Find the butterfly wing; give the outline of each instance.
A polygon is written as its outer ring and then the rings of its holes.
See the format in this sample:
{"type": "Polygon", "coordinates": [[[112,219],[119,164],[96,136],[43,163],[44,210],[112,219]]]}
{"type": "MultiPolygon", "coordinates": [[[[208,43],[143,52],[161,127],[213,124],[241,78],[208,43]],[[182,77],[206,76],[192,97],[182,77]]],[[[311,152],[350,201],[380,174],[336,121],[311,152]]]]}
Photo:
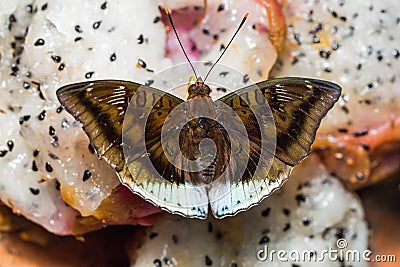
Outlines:
{"type": "MultiPolygon", "coordinates": [[[[271,79],[249,86],[223,97],[219,100],[232,108],[239,117],[247,130],[250,147],[248,154],[249,159],[243,175],[239,181],[232,179],[225,179],[225,183],[220,183],[210,190],[209,195],[212,210],[215,216],[220,218],[233,215],[258,203],[282,185],[290,174],[292,168],[305,158],[309,153],[318,128],[322,119],[338,99],[342,89],[334,83],[313,79],[290,77],[286,78],[271,79]],[[231,192],[221,196],[221,192],[231,192]]],[[[236,142],[244,142],[245,137],[238,136],[236,142]]]]}
{"type": "Polygon", "coordinates": [[[67,111],[83,124],[83,128],[90,140],[98,156],[103,159],[116,170],[121,181],[135,193],[159,207],[170,212],[181,214],[185,216],[203,218],[207,217],[208,200],[204,189],[191,186],[181,177],[185,175],[168,162],[161,144],[161,129],[168,114],[183,101],[176,97],[156,89],[131,82],[112,80],[103,80],[99,81],[87,82],[73,84],[62,87],[57,92],[58,98],[67,111]],[[139,114],[147,114],[147,117],[135,116],[139,114]],[[160,179],[161,174],[166,179],[160,179]],[[135,112],[130,112],[131,108],[135,112]]]}

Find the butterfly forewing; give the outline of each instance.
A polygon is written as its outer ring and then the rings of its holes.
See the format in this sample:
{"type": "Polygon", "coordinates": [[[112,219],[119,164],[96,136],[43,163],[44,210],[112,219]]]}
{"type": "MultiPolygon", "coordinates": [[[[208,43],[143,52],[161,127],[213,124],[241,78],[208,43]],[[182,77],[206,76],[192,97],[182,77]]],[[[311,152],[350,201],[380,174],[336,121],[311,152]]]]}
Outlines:
{"type": "Polygon", "coordinates": [[[62,105],[78,120],[83,124],[83,127],[99,157],[103,158],[112,166],[117,170],[121,170],[124,164],[124,158],[122,148],[122,130],[125,112],[130,100],[137,90],[141,85],[134,83],[122,81],[105,81],[85,82],[68,85],[61,88],[57,91],[57,95],[62,105]]]}
{"type": "MultiPolygon", "coordinates": [[[[233,107],[234,111],[238,109],[237,103],[239,98],[243,98],[251,100],[257,97],[250,97],[260,91],[265,98],[271,110],[276,130],[276,149],[275,156],[289,165],[294,166],[307,156],[310,151],[312,142],[314,141],[316,132],[322,119],[338,99],[342,89],[336,84],[326,81],[296,77],[272,79],[255,84],[232,93],[219,100],[233,107]]],[[[236,112],[247,128],[252,128],[256,122],[251,117],[243,116],[241,112],[237,111],[236,112]]],[[[261,131],[264,131],[264,136],[270,136],[271,133],[265,132],[270,130],[270,127],[260,127],[261,131]]],[[[250,102],[252,110],[257,109],[258,103],[250,102]]],[[[241,110],[245,107],[240,106],[241,110]]]]}

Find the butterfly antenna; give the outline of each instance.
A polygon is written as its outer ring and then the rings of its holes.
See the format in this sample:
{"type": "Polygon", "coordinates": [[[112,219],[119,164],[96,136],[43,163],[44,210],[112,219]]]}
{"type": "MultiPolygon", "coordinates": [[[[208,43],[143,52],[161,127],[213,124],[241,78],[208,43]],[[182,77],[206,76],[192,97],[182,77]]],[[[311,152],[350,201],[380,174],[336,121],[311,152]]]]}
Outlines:
{"type": "Polygon", "coordinates": [[[181,48],[184,54],[192,69],[197,80],[198,77],[194,68],[187,54],[186,53],[184,48],[180,40],[177,32],[173,22],[172,17],[168,8],[165,8],[165,11],[167,15],[171,25],[172,29],[173,29],[178,41],[181,48]]]}
{"type": "Polygon", "coordinates": [[[213,69],[220,60],[229,47],[236,36],[242,27],[249,15],[249,13],[246,13],[237,29],[227,45],[219,57],[214,64],[213,64],[205,77],[204,82],[205,82],[207,78],[213,69]]]}

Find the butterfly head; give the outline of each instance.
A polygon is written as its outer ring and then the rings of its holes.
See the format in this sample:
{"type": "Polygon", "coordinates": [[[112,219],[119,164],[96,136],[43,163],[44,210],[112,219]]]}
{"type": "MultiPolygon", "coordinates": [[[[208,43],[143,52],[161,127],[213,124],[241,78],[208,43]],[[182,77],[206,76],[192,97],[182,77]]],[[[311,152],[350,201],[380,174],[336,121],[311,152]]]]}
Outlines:
{"type": "Polygon", "coordinates": [[[210,97],[209,95],[211,91],[211,90],[208,85],[206,85],[203,81],[201,77],[198,77],[195,83],[189,86],[188,91],[188,100],[191,99],[203,97],[210,97]]]}

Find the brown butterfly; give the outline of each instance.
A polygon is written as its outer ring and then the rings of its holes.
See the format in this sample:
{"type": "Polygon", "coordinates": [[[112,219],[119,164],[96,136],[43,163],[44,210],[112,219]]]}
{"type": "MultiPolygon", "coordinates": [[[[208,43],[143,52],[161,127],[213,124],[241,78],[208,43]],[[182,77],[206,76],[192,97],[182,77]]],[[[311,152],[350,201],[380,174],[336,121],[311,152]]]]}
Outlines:
{"type": "MultiPolygon", "coordinates": [[[[288,177],[293,167],[308,155],[321,120],[338,99],[342,89],[334,83],[313,79],[290,77],[268,80],[248,86],[214,101],[210,97],[210,89],[200,77],[188,89],[188,97],[186,101],[157,89],[133,82],[113,80],[102,80],[72,84],[60,88],[57,92],[58,98],[67,111],[80,121],[97,154],[116,170],[121,182],[137,194],[164,210],[188,217],[206,218],[209,204],[215,217],[220,218],[233,215],[256,204],[280,187],[288,177]]],[[[228,48],[232,41],[247,18],[247,13],[224,51],[228,48]]],[[[170,23],[175,31],[170,12],[166,10],[170,23]]],[[[181,47],[196,77],[196,71],[181,47]]],[[[206,78],[216,64],[215,62],[205,77],[206,78]]],[[[216,62],[222,57],[222,53],[216,62]]]]}
{"type": "Polygon", "coordinates": [[[334,83],[313,79],[293,77],[268,80],[254,84],[227,95],[214,102],[210,97],[210,88],[199,79],[188,88],[189,97],[186,101],[157,89],[132,82],[113,80],[102,80],[72,84],[59,89],[56,94],[63,106],[81,123],[99,157],[107,161],[116,171],[122,183],[145,199],[167,211],[190,217],[203,218],[207,217],[209,202],[213,213],[218,218],[233,215],[258,203],[281,185],[288,177],[292,168],[308,155],[321,120],[338,99],[342,89],[334,83]],[[205,139],[210,139],[214,143],[216,152],[201,152],[201,142],[205,139]],[[179,153],[183,155],[178,163],[172,158],[179,153]],[[199,169],[191,169],[187,166],[194,162],[199,169]],[[222,106],[230,108],[225,112],[222,106]],[[235,126],[242,123],[242,128],[235,126]],[[162,141],[162,130],[165,136],[162,141]],[[174,143],[174,137],[179,141],[174,143]],[[172,160],[167,157],[171,154],[172,160]]]}

